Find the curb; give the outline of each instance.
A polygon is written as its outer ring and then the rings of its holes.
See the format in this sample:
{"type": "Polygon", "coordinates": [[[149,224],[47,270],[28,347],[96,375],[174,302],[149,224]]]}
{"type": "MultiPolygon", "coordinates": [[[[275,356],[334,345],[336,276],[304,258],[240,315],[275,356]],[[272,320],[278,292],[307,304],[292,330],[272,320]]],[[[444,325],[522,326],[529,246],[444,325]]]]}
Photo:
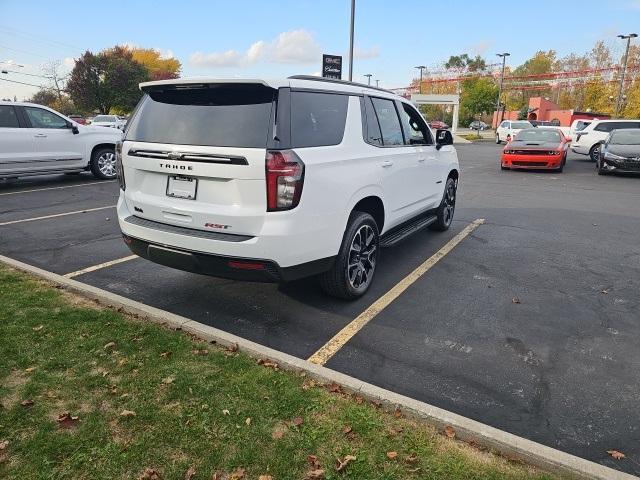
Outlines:
{"type": "Polygon", "coordinates": [[[380,402],[385,409],[391,410],[400,409],[406,416],[423,421],[440,429],[450,426],[455,429],[457,438],[493,450],[510,459],[519,460],[549,472],[581,479],[598,480],[631,480],[640,478],[543,445],[448,411],[384,389],[330,369],[256,343],[189,319],[53,273],[1,255],[0,262],[10,267],[30,274],[88,298],[95,300],[101,304],[173,329],[185,331],[207,341],[225,346],[237,345],[240,350],[251,357],[273,360],[283,369],[297,372],[304,371],[313,378],[323,383],[336,383],[349,392],[356,392],[369,401],[380,402]]]}

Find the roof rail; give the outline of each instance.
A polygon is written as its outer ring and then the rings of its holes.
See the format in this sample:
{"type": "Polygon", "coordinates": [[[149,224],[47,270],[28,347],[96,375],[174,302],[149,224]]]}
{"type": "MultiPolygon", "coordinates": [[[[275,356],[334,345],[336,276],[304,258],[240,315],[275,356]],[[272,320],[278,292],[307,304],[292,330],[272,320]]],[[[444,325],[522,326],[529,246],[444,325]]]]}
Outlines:
{"type": "Polygon", "coordinates": [[[366,84],[339,79],[328,78],[309,75],[294,75],[287,78],[289,79],[306,80],[340,84],[354,86],[376,90],[396,95],[395,93],[389,90],[383,88],[371,86],[366,84]]]}

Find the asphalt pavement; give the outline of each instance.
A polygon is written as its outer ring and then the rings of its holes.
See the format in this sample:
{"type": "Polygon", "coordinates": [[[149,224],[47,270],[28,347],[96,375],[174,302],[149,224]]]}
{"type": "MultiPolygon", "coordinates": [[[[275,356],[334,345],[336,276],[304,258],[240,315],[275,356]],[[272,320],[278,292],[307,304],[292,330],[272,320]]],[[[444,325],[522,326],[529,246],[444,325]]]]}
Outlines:
{"type": "MultiPolygon", "coordinates": [[[[487,220],[348,341],[327,364],[330,368],[570,453],[640,476],[640,273],[640,176],[598,176],[587,158],[571,154],[564,173],[500,171],[498,159],[500,147],[488,142],[456,146],[462,163],[456,216],[452,229],[444,233],[422,231],[393,248],[384,251],[371,292],[352,304],[323,296],[313,278],[285,285],[245,283],[200,276],[166,268],[138,258],[75,277],[75,279],[216,327],[302,358],[307,358],[474,219],[487,220]],[[605,451],[623,450],[628,459],[616,462],[605,451]]],[[[2,254],[62,275],[131,255],[121,239],[115,215],[117,182],[97,182],[89,175],[27,179],[0,186],[0,250],[2,254]]]]}

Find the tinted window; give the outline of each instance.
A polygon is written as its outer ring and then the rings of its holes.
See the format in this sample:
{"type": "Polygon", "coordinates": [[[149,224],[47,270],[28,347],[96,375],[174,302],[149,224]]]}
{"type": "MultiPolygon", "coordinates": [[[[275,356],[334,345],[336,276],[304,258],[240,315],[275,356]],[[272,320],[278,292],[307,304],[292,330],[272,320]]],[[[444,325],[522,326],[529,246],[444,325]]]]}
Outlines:
{"type": "Polygon", "coordinates": [[[19,128],[19,125],[15,109],[13,106],[0,105],[0,128],[19,128]]]}
{"type": "Polygon", "coordinates": [[[384,145],[404,145],[404,140],[401,125],[393,101],[379,98],[373,98],[372,100],[381,131],[384,145]]]}
{"type": "Polygon", "coordinates": [[[369,143],[375,145],[382,145],[383,143],[379,125],[375,111],[371,102],[371,99],[367,97],[363,99],[365,106],[366,125],[365,140],[369,143]]]}
{"type": "Polygon", "coordinates": [[[512,122],[511,127],[513,129],[520,129],[531,128],[532,126],[533,125],[528,122],[512,122]]]}
{"type": "Polygon", "coordinates": [[[291,95],[291,126],[292,146],[297,147],[308,147],[334,145],[341,143],[344,132],[349,96],[325,93],[297,92],[293,91],[291,95]]]}
{"type": "Polygon", "coordinates": [[[634,128],[640,128],[640,122],[616,121],[618,122],[603,122],[595,126],[593,130],[604,132],[610,132],[615,129],[634,128]]]}
{"type": "Polygon", "coordinates": [[[25,110],[33,128],[47,128],[56,129],[67,128],[67,123],[65,119],[49,111],[34,107],[25,107],[25,110]]]}
{"type": "Polygon", "coordinates": [[[402,103],[403,111],[401,112],[401,116],[404,128],[407,135],[407,144],[431,144],[431,136],[428,128],[421,116],[417,113],[413,107],[405,103],[402,103]]]}
{"type": "Polygon", "coordinates": [[[126,136],[127,140],[146,142],[191,145],[261,148],[266,147],[272,104],[276,91],[263,85],[228,85],[212,86],[214,87],[171,88],[149,92],[143,99],[134,117],[130,122],[126,136]]]}
{"type": "Polygon", "coordinates": [[[561,139],[560,133],[554,130],[548,129],[540,129],[537,128],[533,129],[528,129],[520,131],[516,136],[516,140],[521,141],[551,142],[555,142],[560,143],[561,139]]]}

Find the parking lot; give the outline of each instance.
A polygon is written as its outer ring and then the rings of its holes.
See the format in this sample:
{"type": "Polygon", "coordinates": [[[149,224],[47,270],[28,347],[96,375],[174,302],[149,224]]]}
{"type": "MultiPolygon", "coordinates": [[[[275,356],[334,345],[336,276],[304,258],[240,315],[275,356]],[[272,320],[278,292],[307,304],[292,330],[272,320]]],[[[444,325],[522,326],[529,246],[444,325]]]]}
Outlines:
{"type": "Polygon", "coordinates": [[[351,304],[324,296],[311,279],[284,285],[245,283],[200,276],[166,268],[132,256],[119,234],[115,208],[118,192],[117,182],[97,182],[89,175],[23,179],[0,187],[0,254],[184,316],[302,358],[309,358],[338,332],[477,218],[485,221],[359,331],[329,361],[326,366],[380,386],[559,449],[636,475],[640,474],[640,347],[640,176],[597,176],[588,158],[571,154],[564,173],[499,171],[498,155],[501,147],[485,142],[457,146],[462,170],[456,215],[452,229],[445,233],[423,231],[383,253],[375,283],[365,297],[351,304]],[[615,461],[605,451],[614,449],[623,451],[629,460],[615,461]]]}

